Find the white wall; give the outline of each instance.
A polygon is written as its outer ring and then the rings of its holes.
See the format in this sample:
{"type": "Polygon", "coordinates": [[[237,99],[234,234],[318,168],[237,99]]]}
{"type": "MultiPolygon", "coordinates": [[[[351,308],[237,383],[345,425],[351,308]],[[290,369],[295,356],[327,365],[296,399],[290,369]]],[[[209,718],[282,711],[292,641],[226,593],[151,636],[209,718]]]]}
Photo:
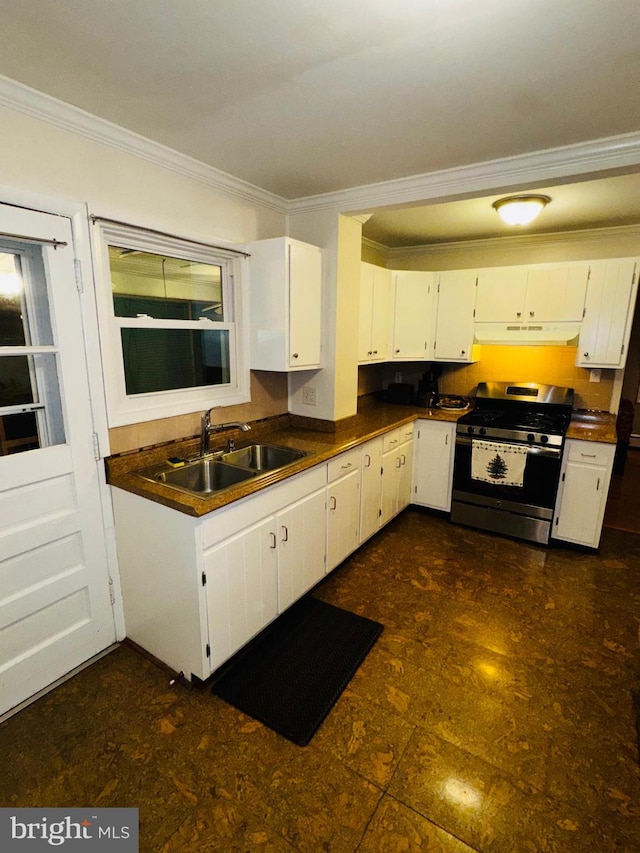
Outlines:
{"type": "Polygon", "coordinates": [[[239,242],[285,234],[285,214],[222,192],[207,184],[141,158],[4,107],[0,107],[0,184],[39,193],[61,197],[76,202],[86,202],[91,213],[194,238],[239,242]]]}
{"type": "Polygon", "coordinates": [[[289,375],[289,405],[291,413],[329,421],[338,421],[356,414],[358,377],[357,354],[361,244],[361,222],[351,217],[341,215],[333,209],[292,215],[289,220],[289,236],[320,246],[323,250],[322,360],[322,370],[294,373],[289,375]],[[317,406],[302,404],[302,389],[313,386],[316,391],[317,406]]]}

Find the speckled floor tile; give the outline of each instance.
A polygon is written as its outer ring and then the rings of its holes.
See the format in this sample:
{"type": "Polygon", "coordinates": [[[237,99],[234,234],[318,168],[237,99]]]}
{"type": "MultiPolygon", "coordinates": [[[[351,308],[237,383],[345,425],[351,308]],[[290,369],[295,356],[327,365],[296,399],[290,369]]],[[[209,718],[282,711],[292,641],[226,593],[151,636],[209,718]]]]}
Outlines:
{"type": "Polygon", "coordinates": [[[210,851],[224,851],[224,853],[295,853],[296,849],[284,839],[259,820],[249,811],[227,797],[206,794],[176,831],[158,849],[159,853],[210,853],[210,851]]]}
{"type": "Polygon", "coordinates": [[[471,853],[474,849],[455,838],[416,812],[400,803],[392,797],[385,796],[378,807],[364,837],[359,849],[363,853],[471,853]]]}
{"type": "Polygon", "coordinates": [[[141,851],[200,851],[287,853],[405,853],[409,851],[536,853],[637,853],[640,849],[640,769],[631,691],[640,687],[640,536],[605,529],[598,555],[566,548],[544,548],[459,527],[421,511],[407,510],[317,587],[316,596],[382,622],[386,628],[310,744],[301,749],[212,695],[209,689],[170,683],[167,673],[125,644],[0,726],[0,805],[139,806],[141,817],[141,851]]]}
{"type": "Polygon", "coordinates": [[[382,788],[386,788],[413,732],[413,726],[400,716],[386,711],[375,704],[361,697],[352,690],[346,689],[310,744],[311,749],[331,754],[368,781],[382,788]]]}

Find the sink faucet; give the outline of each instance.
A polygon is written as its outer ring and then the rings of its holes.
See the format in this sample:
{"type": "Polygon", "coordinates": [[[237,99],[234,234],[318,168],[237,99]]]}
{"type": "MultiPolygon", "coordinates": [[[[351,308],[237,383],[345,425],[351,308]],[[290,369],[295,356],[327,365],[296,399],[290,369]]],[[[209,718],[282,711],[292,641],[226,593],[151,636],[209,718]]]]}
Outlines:
{"type": "Polygon", "coordinates": [[[201,425],[200,450],[199,454],[201,457],[209,453],[209,437],[211,433],[233,428],[241,429],[244,433],[252,428],[246,423],[236,421],[219,424],[211,424],[210,417],[212,409],[208,409],[202,416],[201,425]]]}

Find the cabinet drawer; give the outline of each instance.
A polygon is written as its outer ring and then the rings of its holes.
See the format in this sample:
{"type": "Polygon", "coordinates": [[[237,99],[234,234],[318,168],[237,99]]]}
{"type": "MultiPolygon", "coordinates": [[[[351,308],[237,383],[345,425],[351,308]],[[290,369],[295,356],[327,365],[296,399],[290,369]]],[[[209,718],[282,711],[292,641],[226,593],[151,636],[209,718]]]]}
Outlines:
{"type": "Polygon", "coordinates": [[[399,428],[399,440],[401,444],[408,442],[413,440],[414,436],[414,424],[412,423],[399,428]]]}
{"type": "Polygon", "coordinates": [[[320,464],[308,470],[285,480],[280,483],[272,485],[255,494],[246,497],[201,518],[200,523],[202,534],[202,545],[205,550],[244,529],[269,515],[273,515],[284,507],[325,486],[326,482],[326,473],[324,464],[320,464]]]}
{"type": "Polygon", "coordinates": [[[401,441],[399,428],[388,432],[383,435],[383,453],[386,453],[397,448],[401,441]]]}
{"type": "Polygon", "coordinates": [[[576,441],[568,440],[568,461],[579,462],[607,467],[611,463],[615,450],[615,445],[602,443],[592,442],[576,441]]]}
{"type": "Polygon", "coordinates": [[[341,454],[327,463],[328,481],[330,483],[354,470],[358,470],[360,463],[360,448],[353,449],[341,454]]]}

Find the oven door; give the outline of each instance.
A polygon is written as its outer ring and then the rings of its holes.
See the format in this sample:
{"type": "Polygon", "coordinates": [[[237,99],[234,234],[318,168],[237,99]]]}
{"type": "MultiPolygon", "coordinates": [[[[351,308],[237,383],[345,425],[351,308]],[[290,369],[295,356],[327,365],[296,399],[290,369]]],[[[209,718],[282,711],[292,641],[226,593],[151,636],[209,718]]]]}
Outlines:
{"type": "MultiPolygon", "coordinates": [[[[562,448],[525,445],[528,449],[522,486],[509,486],[475,479],[471,477],[472,438],[460,434],[456,439],[455,447],[451,520],[540,542],[548,542],[561,468],[562,448]]],[[[500,441],[501,444],[523,447],[521,443],[500,441]]]]}

